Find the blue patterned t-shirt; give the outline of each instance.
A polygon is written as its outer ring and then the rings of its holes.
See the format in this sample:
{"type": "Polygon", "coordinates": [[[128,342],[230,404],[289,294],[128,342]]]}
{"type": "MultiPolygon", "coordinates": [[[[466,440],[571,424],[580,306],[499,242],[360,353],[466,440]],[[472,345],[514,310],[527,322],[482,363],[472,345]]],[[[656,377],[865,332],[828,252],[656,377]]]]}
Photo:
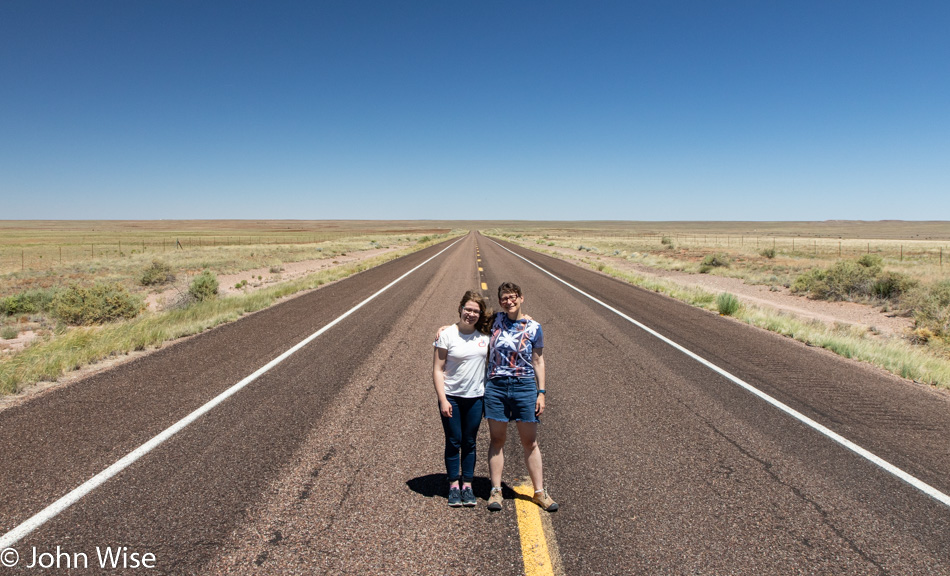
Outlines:
{"type": "Polygon", "coordinates": [[[540,324],[533,320],[529,321],[525,319],[514,321],[510,320],[505,312],[500,312],[495,315],[491,335],[488,374],[488,378],[505,377],[516,377],[520,378],[535,377],[535,371],[531,361],[533,349],[544,347],[542,328],[540,324]]]}

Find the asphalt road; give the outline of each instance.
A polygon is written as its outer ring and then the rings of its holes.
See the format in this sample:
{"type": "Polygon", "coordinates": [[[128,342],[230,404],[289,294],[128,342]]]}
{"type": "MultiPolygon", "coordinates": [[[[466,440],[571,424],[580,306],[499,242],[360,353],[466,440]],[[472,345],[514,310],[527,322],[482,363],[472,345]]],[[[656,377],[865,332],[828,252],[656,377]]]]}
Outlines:
{"type": "MultiPolygon", "coordinates": [[[[525,571],[512,491],[502,512],[491,514],[483,508],[487,494],[487,425],[482,427],[476,483],[477,509],[450,509],[445,504],[441,454],[442,435],[431,380],[432,341],[439,326],[453,322],[461,293],[485,281],[492,301],[497,284],[510,279],[525,288],[525,310],[545,327],[548,403],[540,433],[547,486],[562,508],[547,518],[546,537],[558,549],[563,574],[950,574],[950,507],[820,434],[641,328],[519,258],[494,241],[472,233],[424,265],[450,241],[291,300],[0,413],[0,533],[5,533],[417,266],[423,265],[14,545],[21,562],[1,573],[100,573],[96,549],[124,547],[128,563],[152,553],[155,567],[123,572],[156,574],[519,574],[525,571]],[[34,548],[56,564],[50,569],[28,568],[34,548]]],[[[579,268],[512,246],[506,247],[945,494],[950,493],[950,401],[946,395],[579,268]]],[[[508,443],[505,479],[509,483],[526,474],[513,428],[508,443]]]]}

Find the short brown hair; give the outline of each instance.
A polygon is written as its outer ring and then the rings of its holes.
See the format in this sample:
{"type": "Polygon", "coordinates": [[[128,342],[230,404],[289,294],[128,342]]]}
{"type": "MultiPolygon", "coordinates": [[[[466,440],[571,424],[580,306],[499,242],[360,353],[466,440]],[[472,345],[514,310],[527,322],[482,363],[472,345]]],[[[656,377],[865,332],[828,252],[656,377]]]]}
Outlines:
{"type": "Polygon", "coordinates": [[[503,282],[498,288],[498,297],[500,302],[503,293],[513,293],[520,297],[524,296],[523,295],[520,286],[511,282],[503,282]]]}

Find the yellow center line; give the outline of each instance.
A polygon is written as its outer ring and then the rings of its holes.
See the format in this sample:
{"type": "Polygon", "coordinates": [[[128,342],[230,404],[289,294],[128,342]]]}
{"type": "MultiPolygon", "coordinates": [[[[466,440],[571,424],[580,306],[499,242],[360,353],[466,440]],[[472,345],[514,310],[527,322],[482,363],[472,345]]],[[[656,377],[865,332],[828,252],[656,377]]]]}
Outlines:
{"type": "Polygon", "coordinates": [[[521,497],[515,498],[515,505],[517,514],[525,572],[525,576],[552,576],[561,574],[556,544],[553,538],[553,529],[549,522],[542,522],[541,509],[532,499],[534,492],[533,486],[530,479],[525,479],[513,486],[513,490],[521,497]],[[552,540],[549,544],[545,534],[545,523],[552,540]]]}
{"type": "Polygon", "coordinates": [[[483,272],[484,271],[482,267],[478,267],[478,271],[481,272],[483,272]]]}
{"type": "Polygon", "coordinates": [[[487,290],[488,288],[486,283],[484,282],[482,282],[481,285],[481,289],[483,290],[487,290]]]}

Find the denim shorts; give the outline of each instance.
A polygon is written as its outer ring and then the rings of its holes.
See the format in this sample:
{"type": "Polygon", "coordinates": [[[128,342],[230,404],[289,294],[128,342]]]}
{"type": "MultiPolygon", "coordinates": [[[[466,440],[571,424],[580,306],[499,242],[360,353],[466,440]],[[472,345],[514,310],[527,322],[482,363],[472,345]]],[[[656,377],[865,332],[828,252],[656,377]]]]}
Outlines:
{"type": "Polygon", "coordinates": [[[525,422],[540,422],[535,413],[538,394],[535,377],[522,378],[504,377],[490,379],[486,384],[484,397],[485,415],[487,419],[504,422],[516,421],[525,422]]]}

